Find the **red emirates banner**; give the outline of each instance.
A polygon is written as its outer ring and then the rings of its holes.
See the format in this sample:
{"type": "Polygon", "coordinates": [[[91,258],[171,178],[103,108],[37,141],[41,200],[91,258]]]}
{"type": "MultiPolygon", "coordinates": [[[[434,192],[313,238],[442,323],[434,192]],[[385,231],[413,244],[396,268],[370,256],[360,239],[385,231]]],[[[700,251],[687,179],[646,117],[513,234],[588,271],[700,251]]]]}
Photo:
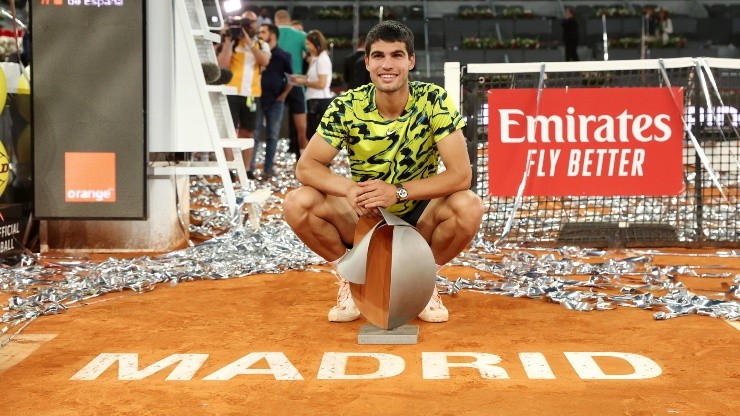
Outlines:
{"type": "Polygon", "coordinates": [[[488,157],[489,193],[494,196],[516,196],[527,166],[530,171],[523,194],[527,196],[654,196],[678,195],[683,187],[683,165],[682,154],[684,133],[681,112],[683,105],[682,88],[673,87],[674,100],[668,88],[574,88],[542,90],[539,111],[537,111],[537,89],[497,89],[488,91],[489,117],[489,152],[488,157]]]}

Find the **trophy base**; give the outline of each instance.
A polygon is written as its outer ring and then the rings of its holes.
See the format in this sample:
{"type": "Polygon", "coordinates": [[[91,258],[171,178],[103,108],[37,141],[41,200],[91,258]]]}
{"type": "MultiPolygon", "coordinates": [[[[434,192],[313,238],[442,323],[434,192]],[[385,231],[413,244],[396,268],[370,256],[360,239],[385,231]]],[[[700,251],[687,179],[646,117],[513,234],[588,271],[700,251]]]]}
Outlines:
{"type": "Polygon", "coordinates": [[[417,344],[419,329],[418,325],[405,325],[389,330],[385,330],[374,325],[363,325],[358,336],[358,344],[417,344]]]}

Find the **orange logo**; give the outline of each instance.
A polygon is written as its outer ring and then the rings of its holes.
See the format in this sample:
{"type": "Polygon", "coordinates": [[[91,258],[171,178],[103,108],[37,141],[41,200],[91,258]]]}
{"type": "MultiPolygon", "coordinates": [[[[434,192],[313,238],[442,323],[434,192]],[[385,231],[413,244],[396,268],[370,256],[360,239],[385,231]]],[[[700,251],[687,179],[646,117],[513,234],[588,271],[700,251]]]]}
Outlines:
{"type": "Polygon", "coordinates": [[[115,153],[73,152],[66,152],[65,157],[65,202],[116,202],[116,196],[115,153]]]}
{"type": "MultiPolygon", "coordinates": [[[[64,0],[53,0],[53,4],[56,5],[63,5],[64,0]]],[[[48,5],[50,4],[50,0],[41,0],[40,4],[43,5],[48,5]]]]}

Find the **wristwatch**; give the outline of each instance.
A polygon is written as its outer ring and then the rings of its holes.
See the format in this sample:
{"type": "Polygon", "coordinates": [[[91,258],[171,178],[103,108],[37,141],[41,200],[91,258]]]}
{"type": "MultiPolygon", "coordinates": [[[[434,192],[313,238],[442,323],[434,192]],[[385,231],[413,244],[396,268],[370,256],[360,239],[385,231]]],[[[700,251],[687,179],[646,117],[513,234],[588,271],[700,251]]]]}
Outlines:
{"type": "Polygon", "coordinates": [[[398,202],[403,202],[407,200],[408,196],[408,192],[403,186],[403,184],[399,183],[396,184],[396,188],[397,186],[396,194],[398,202]]]}

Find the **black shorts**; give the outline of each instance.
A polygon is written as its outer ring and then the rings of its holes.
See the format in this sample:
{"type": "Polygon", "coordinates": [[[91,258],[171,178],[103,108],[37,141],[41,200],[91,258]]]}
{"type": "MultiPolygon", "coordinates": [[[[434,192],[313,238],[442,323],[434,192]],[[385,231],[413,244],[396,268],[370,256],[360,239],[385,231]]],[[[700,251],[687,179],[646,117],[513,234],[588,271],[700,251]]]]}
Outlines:
{"type": "Polygon", "coordinates": [[[289,109],[290,114],[306,114],[306,108],[305,95],[302,87],[298,86],[294,86],[290,91],[285,100],[285,104],[289,109]]]}
{"type": "Polygon", "coordinates": [[[417,223],[430,201],[431,200],[419,200],[413,210],[399,217],[414,227],[417,223]]]}
{"type": "MultiPolygon", "coordinates": [[[[428,205],[431,200],[419,200],[413,210],[407,213],[400,216],[400,218],[411,225],[415,227],[422,214],[428,205]]],[[[348,249],[353,249],[353,244],[351,243],[344,243],[348,249]]]]}
{"type": "Polygon", "coordinates": [[[260,106],[259,97],[247,97],[235,95],[227,95],[227,99],[234,124],[235,129],[242,129],[254,131],[256,127],[256,117],[260,106]],[[249,99],[253,100],[255,106],[249,106],[248,101],[249,99]]]}

